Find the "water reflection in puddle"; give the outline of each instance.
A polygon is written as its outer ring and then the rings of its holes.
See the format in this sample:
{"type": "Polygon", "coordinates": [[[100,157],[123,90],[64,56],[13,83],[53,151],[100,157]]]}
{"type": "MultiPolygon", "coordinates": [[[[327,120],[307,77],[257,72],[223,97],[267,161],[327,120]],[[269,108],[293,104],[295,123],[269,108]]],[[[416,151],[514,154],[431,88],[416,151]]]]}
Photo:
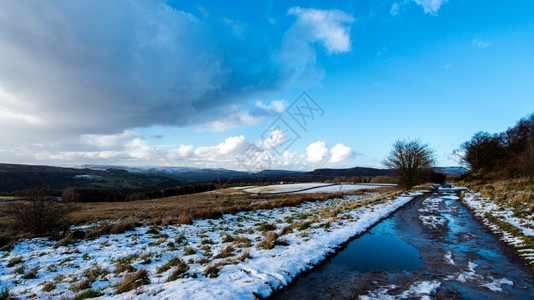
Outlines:
{"type": "Polygon", "coordinates": [[[374,227],[367,233],[349,243],[345,249],[339,253],[331,260],[330,264],[338,265],[342,269],[363,273],[380,270],[416,270],[423,262],[419,257],[419,253],[417,249],[408,244],[399,238],[395,230],[394,221],[391,219],[386,219],[374,227]]]}

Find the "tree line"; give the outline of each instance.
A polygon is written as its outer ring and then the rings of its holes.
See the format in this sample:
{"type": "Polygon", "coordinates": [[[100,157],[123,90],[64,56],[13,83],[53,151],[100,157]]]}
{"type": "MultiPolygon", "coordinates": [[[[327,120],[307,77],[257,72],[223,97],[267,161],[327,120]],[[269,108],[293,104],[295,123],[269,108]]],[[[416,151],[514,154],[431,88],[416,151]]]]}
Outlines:
{"type": "Polygon", "coordinates": [[[503,132],[493,134],[481,131],[476,133],[470,140],[463,143],[458,151],[461,155],[463,160],[470,168],[473,176],[492,178],[500,178],[530,176],[534,176],[534,113],[527,117],[520,119],[516,125],[503,132]]]}
{"type": "Polygon", "coordinates": [[[154,199],[182,195],[204,192],[217,189],[214,183],[196,183],[194,184],[189,184],[172,188],[126,195],[112,191],[100,188],[86,187],[70,187],[66,188],[62,191],[61,198],[63,202],[116,202],[142,200],[154,199]]]}

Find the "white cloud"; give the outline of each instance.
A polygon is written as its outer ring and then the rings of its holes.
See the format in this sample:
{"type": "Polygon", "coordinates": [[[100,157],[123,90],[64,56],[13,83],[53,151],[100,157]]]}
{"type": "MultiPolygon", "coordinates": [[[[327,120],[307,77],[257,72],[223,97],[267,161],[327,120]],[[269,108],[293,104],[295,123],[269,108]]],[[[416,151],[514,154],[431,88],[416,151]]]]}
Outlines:
{"type": "Polygon", "coordinates": [[[394,16],[399,15],[400,11],[400,4],[398,2],[394,2],[391,7],[390,10],[390,14],[394,16]]]}
{"type": "Polygon", "coordinates": [[[437,15],[437,13],[441,6],[447,2],[449,0],[411,0],[415,3],[423,7],[424,12],[431,15],[437,15]]]}
{"type": "Polygon", "coordinates": [[[324,10],[311,8],[307,9],[298,7],[294,7],[288,10],[288,14],[298,17],[296,21],[285,33],[280,48],[273,53],[273,58],[282,66],[286,66],[279,71],[300,84],[306,86],[319,84],[324,75],[324,70],[317,66],[317,55],[314,45],[318,43],[326,49],[327,53],[331,54],[344,53],[350,51],[351,47],[350,32],[354,18],[342,11],[338,10],[324,10]]]}
{"type": "Polygon", "coordinates": [[[274,100],[265,105],[262,101],[256,101],[253,107],[247,110],[235,105],[220,110],[222,110],[226,112],[221,118],[208,123],[209,130],[216,132],[221,132],[232,128],[239,127],[253,126],[257,124],[267,117],[275,117],[280,115],[284,112],[286,105],[285,100],[274,100]]]}
{"type": "Polygon", "coordinates": [[[331,156],[329,162],[335,163],[344,161],[353,156],[354,152],[351,148],[346,146],[342,144],[338,144],[331,148],[330,150],[331,156]]]}
{"type": "Polygon", "coordinates": [[[269,132],[269,137],[267,138],[263,141],[263,145],[265,149],[274,149],[284,142],[284,140],[286,137],[283,131],[279,130],[273,130],[269,132]]]}
{"type": "MultiPolygon", "coordinates": [[[[282,153],[273,152],[273,148],[285,139],[283,132],[274,130],[265,141],[251,142],[247,141],[243,135],[227,137],[224,141],[214,145],[198,146],[184,144],[171,148],[165,145],[150,145],[148,141],[134,132],[126,131],[116,135],[90,135],[70,143],[35,144],[28,146],[17,148],[16,157],[27,163],[34,163],[58,165],[77,165],[88,164],[111,165],[140,166],[184,166],[204,168],[223,168],[254,171],[266,169],[281,169],[308,170],[318,167],[345,161],[353,155],[353,150],[340,143],[331,148],[321,141],[310,144],[306,149],[305,153],[287,150],[282,153]]],[[[0,156],[10,161],[14,154],[0,145],[0,156]]]]}
{"type": "Polygon", "coordinates": [[[239,127],[252,126],[258,124],[263,118],[259,116],[255,116],[251,115],[248,111],[240,111],[236,109],[236,110],[230,113],[223,118],[210,122],[208,126],[210,130],[216,132],[220,132],[225,131],[232,128],[239,127]]]}
{"type": "Polygon", "coordinates": [[[329,151],[330,151],[326,145],[325,142],[319,141],[314,143],[313,143],[306,147],[307,156],[307,160],[310,162],[320,162],[326,159],[329,155],[329,151]]]}
{"type": "Polygon", "coordinates": [[[329,52],[334,53],[347,52],[351,50],[350,33],[350,25],[354,22],[354,18],[344,12],[337,10],[304,9],[299,7],[293,7],[288,12],[288,14],[297,16],[297,26],[300,26],[299,30],[311,42],[320,42],[329,52]]]}
{"type": "Polygon", "coordinates": [[[255,106],[257,109],[259,113],[266,114],[282,114],[284,111],[286,107],[286,102],[283,100],[274,100],[269,103],[271,104],[265,104],[261,101],[256,101],[255,106]]]}
{"type": "Polygon", "coordinates": [[[479,39],[473,39],[471,43],[472,48],[473,47],[480,48],[485,48],[490,46],[490,44],[489,43],[479,39]]]}
{"type": "Polygon", "coordinates": [[[81,142],[99,149],[105,148],[106,149],[114,149],[114,150],[122,148],[126,144],[128,143],[136,136],[135,133],[129,130],[127,130],[119,134],[109,135],[99,135],[89,134],[81,136],[81,142]]]}
{"type": "Polygon", "coordinates": [[[168,151],[167,157],[172,160],[190,157],[190,156],[194,154],[194,146],[192,145],[185,145],[181,144],[178,148],[168,151]]]}

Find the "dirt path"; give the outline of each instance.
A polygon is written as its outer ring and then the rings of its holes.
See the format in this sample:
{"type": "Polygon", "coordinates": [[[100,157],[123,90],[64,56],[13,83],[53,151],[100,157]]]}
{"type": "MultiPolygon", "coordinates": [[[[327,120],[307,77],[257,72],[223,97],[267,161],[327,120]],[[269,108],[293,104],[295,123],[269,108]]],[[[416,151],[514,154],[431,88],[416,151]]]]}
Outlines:
{"type": "Polygon", "coordinates": [[[427,296],[434,298],[461,299],[501,299],[505,297],[513,299],[530,299],[534,288],[534,275],[531,269],[474,218],[454,194],[433,195],[416,199],[360,237],[347,244],[341,251],[310,272],[300,277],[286,289],[273,295],[272,299],[343,299],[364,298],[397,299],[427,296]]]}

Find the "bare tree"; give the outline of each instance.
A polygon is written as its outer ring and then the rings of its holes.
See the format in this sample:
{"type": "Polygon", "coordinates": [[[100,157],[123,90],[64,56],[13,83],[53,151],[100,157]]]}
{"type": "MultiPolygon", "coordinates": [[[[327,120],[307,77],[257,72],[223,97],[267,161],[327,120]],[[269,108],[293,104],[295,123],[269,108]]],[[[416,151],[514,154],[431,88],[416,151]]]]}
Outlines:
{"type": "Polygon", "coordinates": [[[396,170],[399,178],[399,184],[405,188],[408,189],[427,180],[428,175],[434,166],[435,162],[434,154],[427,144],[418,139],[414,140],[398,140],[393,144],[393,148],[386,159],[382,161],[382,164],[389,168],[396,170]]]}

